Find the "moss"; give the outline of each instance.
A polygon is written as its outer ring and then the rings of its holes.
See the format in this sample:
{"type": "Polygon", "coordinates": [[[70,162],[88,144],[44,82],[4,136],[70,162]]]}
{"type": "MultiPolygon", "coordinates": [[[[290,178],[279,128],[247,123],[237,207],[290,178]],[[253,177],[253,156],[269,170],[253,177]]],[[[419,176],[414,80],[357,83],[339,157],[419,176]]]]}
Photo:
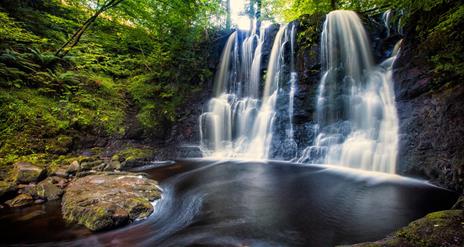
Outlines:
{"type": "MultiPolygon", "coordinates": [[[[322,23],[324,14],[318,14],[308,15],[304,15],[299,18],[300,26],[297,39],[300,46],[300,50],[310,50],[311,47],[319,43],[319,39],[321,31],[322,23]]],[[[318,56],[314,53],[309,56],[318,56]]]]}
{"type": "Polygon", "coordinates": [[[22,207],[27,206],[33,203],[33,198],[29,195],[25,194],[21,194],[19,195],[13,199],[6,201],[6,204],[10,206],[11,207],[22,207]]]}
{"type": "Polygon", "coordinates": [[[464,246],[464,210],[446,210],[428,214],[427,216],[411,223],[384,240],[372,243],[367,243],[356,245],[354,246],[386,246],[390,247],[413,246],[429,247],[444,246],[464,246]]]}
{"type": "Polygon", "coordinates": [[[132,220],[136,220],[143,219],[147,217],[153,212],[153,208],[151,204],[147,199],[140,197],[134,197],[136,198],[131,198],[127,203],[128,207],[129,217],[132,220]]]}
{"type": "Polygon", "coordinates": [[[60,134],[57,138],[49,141],[45,144],[45,151],[48,152],[55,154],[64,154],[68,153],[72,144],[73,138],[69,136],[61,135],[60,134]]]}
{"type": "Polygon", "coordinates": [[[15,42],[32,43],[39,42],[41,39],[37,36],[25,30],[13,20],[9,17],[7,13],[0,12],[0,41],[2,41],[1,46],[6,45],[2,42],[15,41],[15,42]]]}
{"type": "Polygon", "coordinates": [[[419,54],[424,57],[420,58],[422,63],[426,63],[433,73],[433,84],[430,89],[436,89],[448,83],[456,84],[464,80],[464,6],[455,3],[444,3],[424,12],[419,12],[414,15],[412,19],[414,22],[409,25],[413,32],[417,49],[413,54],[419,54]]]}
{"type": "Polygon", "coordinates": [[[79,217],[78,222],[93,231],[101,230],[109,227],[113,224],[112,223],[111,217],[109,213],[106,208],[94,206],[85,214],[79,217]]]}
{"type": "Polygon", "coordinates": [[[154,151],[150,148],[141,148],[132,147],[124,149],[116,154],[117,155],[121,158],[126,161],[133,161],[149,159],[149,158],[153,157],[154,153],[154,151]]]}

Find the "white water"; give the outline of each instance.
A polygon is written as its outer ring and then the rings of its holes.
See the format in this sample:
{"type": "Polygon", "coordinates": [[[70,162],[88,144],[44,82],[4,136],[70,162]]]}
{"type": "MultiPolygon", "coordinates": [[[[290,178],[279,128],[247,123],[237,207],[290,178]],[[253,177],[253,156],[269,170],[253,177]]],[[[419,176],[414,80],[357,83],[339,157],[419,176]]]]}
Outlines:
{"type": "Polygon", "coordinates": [[[201,148],[204,157],[263,159],[268,158],[272,139],[272,130],[275,113],[275,107],[278,89],[282,74],[284,45],[288,42],[287,31],[287,26],[282,26],[276,35],[269,62],[262,98],[259,98],[261,79],[262,47],[266,37],[266,30],[262,29],[259,36],[254,29],[240,44],[238,32],[233,33],[229,38],[223,51],[220,64],[215,79],[214,97],[208,104],[206,112],[200,116],[200,128],[201,148]]]}
{"type": "Polygon", "coordinates": [[[296,89],[297,79],[298,75],[295,69],[294,52],[295,54],[295,38],[296,26],[292,25],[290,36],[291,40],[291,63],[290,61],[291,66],[290,71],[290,80],[289,101],[288,113],[289,121],[289,128],[287,132],[287,138],[293,142],[294,142],[294,130],[293,126],[294,106],[294,98],[297,88],[296,89]]]}
{"type": "Polygon", "coordinates": [[[382,16],[382,19],[384,23],[384,25],[387,30],[387,37],[389,37],[391,33],[391,22],[392,16],[392,12],[389,8],[389,10],[385,11],[382,16]]]}
{"type": "Polygon", "coordinates": [[[340,10],[329,13],[324,24],[324,30],[321,37],[321,57],[323,68],[323,75],[321,79],[317,101],[317,123],[315,127],[317,134],[312,146],[305,149],[298,162],[306,162],[332,164],[366,170],[390,173],[395,173],[396,162],[398,150],[398,119],[396,110],[392,76],[392,66],[396,53],[391,57],[378,66],[374,65],[371,52],[371,48],[364,28],[356,12],[340,10]]]}

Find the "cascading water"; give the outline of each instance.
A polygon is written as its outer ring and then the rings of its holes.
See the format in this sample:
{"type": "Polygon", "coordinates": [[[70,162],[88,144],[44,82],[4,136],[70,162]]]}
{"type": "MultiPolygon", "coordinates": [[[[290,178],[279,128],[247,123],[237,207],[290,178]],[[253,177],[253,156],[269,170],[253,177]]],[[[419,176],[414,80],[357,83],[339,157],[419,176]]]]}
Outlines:
{"type": "Polygon", "coordinates": [[[293,125],[294,107],[294,99],[297,88],[296,89],[297,83],[297,79],[298,75],[295,68],[294,53],[295,55],[295,38],[296,26],[292,25],[290,37],[291,39],[291,60],[290,64],[291,64],[290,73],[290,77],[289,104],[288,110],[289,124],[289,128],[287,132],[287,138],[292,142],[294,142],[294,129],[293,125]]]}
{"type": "Polygon", "coordinates": [[[378,66],[374,66],[371,50],[365,30],[357,14],[351,11],[340,10],[329,13],[325,22],[321,40],[321,60],[323,68],[323,75],[321,79],[317,101],[317,122],[316,126],[317,136],[312,145],[304,150],[299,162],[304,162],[334,164],[367,170],[391,173],[395,173],[396,161],[398,149],[398,119],[395,104],[392,76],[392,65],[395,58],[395,54],[378,66]]]}
{"type": "Polygon", "coordinates": [[[266,37],[266,30],[262,29],[259,36],[254,29],[243,41],[239,47],[239,35],[236,31],[230,36],[223,51],[220,64],[215,79],[214,98],[208,103],[207,111],[200,116],[200,129],[201,147],[204,157],[225,158],[239,158],[262,159],[268,157],[272,138],[272,126],[275,115],[275,106],[279,84],[282,76],[283,56],[284,47],[288,40],[287,26],[282,26],[276,35],[269,61],[266,79],[261,99],[259,100],[261,76],[262,47],[266,37]]]}
{"type": "Polygon", "coordinates": [[[382,16],[382,19],[384,23],[384,25],[387,30],[387,37],[390,36],[391,32],[391,24],[392,14],[392,10],[388,9],[390,10],[385,11],[382,16]]]}

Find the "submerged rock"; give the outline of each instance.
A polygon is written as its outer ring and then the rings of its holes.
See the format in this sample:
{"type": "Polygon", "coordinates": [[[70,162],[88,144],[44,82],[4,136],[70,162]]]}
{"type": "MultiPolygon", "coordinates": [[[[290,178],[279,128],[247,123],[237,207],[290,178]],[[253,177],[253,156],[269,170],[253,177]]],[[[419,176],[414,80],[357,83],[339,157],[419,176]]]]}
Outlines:
{"type": "Polygon", "coordinates": [[[464,246],[464,210],[448,210],[431,213],[425,217],[415,221],[385,239],[376,242],[353,245],[355,247],[395,247],[418,246],[425,247],[448,246],[453,247],[464,246]]]}
{"type": "Polygon", "coordinates": [[[86,176],[78,179],[69,184],[64,195],[62,203],[62,211],[64,219],[70,223],[78,223],[83,225],[93,231],[96,231],[121,226],[130,222],[148,217],[153,211],[153,205],[149,202],[160,198],[161,192],[157,186],[157,182],[146,178],[140,175],[128,173],[98,173],[100,174],[86,176]]]}
{"type": "Polygon", "coordinates": [[[27,194],[21,194],[19,195],[13,199],[9,200],[5,202],[9,207],[21,207],[30,205],[34,202],[32,196],[31,196],[27,194]]]}
{"type": "Polygon", "coordinates": [[[21,183],[25,184],[33,182],[37,182],[44,174],[44,169],[38,167],[26,162],[19,162],[14,164],[13,174],[13,178],[16,183],[21,183]]]}

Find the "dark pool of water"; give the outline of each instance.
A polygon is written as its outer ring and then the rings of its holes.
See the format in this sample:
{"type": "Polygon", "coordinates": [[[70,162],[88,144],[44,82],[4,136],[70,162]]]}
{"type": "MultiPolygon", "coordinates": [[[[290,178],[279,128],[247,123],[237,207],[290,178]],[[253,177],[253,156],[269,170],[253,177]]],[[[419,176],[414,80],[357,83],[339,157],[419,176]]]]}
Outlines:
{"type": "Polygon", "coordinates": [[[82,227],[66,225],[61,219],[59,204],[55,202],[24,209],[4,209],[0,211],[0,245],[22,245],[27,244],[49,246],[185,246],[189,245],[232,246],[330,246],[376,240],[420,217],[430,212],[449,208],[458,197],[455,193],[436,187],[422,181],[400,177],[323,166],[301,165],[278,162],[267,162],[184,160],[171,165],[145,170],[150,176],[160,181],[164,191],[163,198],[156,203],[154,213],[146,220],[115,230],[93,234],[82,227]]]}

